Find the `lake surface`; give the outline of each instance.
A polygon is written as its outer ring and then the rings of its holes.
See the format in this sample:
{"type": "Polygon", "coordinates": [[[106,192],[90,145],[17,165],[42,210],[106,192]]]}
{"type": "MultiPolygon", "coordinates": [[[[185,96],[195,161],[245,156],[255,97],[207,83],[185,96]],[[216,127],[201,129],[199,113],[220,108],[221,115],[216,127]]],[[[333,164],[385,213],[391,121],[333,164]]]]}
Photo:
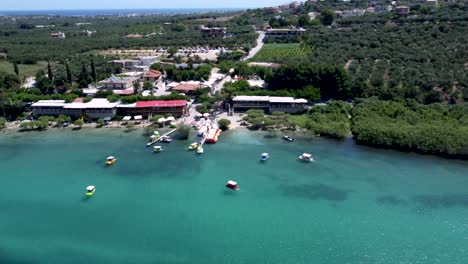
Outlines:
{"type": "Polygon", "coordinates": [[[200,157],[186,148],[194,139],[166,144],[162,153],[154,154],[145,146],[146,140],[139,131],[129,133],[110,129],[75,131],[64,131],[0,134],[0,177],[2,189],[0,193],[0,263],[198,263],[203,264],[236,263],[337,263],[379,263],[383,264],[406,263],[468,263],[468,162],[357,146],[350,140],[341,142],[323,139],[297,140],[291,143],[278,138],[266,138],[261,134],[239,130],[222,134],[218,144],[206,145],[204,154],[200,157]],[[317,160],[314,164],[301,162],[296,157],[304,152],[312,152],[317,160]],[[230,179],[239,182],[240,191],[231,191],[223,186],[230,179]],[[84,196],[86,185],[96,185],[96,194],[89,199],[84,196]],[[104,161],[111,154],[119,159],[113,167],[104,167],[104,161]],[[270,153],[270,160],[264,163],[258,162],[262,152],[270,153]]]}

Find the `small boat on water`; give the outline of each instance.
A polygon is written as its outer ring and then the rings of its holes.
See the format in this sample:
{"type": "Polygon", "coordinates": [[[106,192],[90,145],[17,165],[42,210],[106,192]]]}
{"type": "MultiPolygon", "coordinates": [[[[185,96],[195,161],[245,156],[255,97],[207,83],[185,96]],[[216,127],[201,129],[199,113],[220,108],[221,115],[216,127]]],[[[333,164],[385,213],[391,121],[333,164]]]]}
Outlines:
{"type": "Polygon", "coordinates": [[[265,161],[269,159],[269,154],[268,153],[264,153],[262,154],[261,155],[261,161],[265,161]]]}
{"type": "Polygon", "coordinates": [[[161,142],[167,143],[171,143],[172,141],[172,139],[168,136],[165,136],[161,137],[161,142]]]}
{"type": "Polygon", "coordinates": [[[198,148],[198,143],[196,142],[192,143],[188,148],[190,150],[194,150],[198,148]]]}
{"type": "Polygon", "coordinates": [[[106,160],[106,165],[113,165],[117,160],[115,157],[111,156],[109,156],[106,160]]]}
{"type": "Polygon", "coordinates": [[[308,162],[314,161],[314,159],[311,154],[305,153],[303,153],[300,157],[299,155],[299,159],[305,161],[310,161],[308,162]]]}
{"type": "Polygon", "coordinates": [[[163,151],[161,150],[163,150],[161,146],[154,146],[153,148],[153,152],[158,153],[163,151]]]}
{"type": "Polygon", "coordinates": [[[148,147],[152,145],[158,141],[159,137],[159,135],[158,135],[154,134],[156,135],[151,135],[148,143],[147,144],[148,147]]]}
{"type": "Polygon", "coordinates": [[[289,136],[285,135],[283,138],[288,141],[294,141],[294,138],[293,138],[289,136]]]}
{"type": "Polygon", "coordinates": [[[238,190],[239,189],[237,183],[237,182],[230,180],[229,180],[225,186],[230,189],[234,190],[238,190]]]}
{"type": "Polygon", "coordinates": [[[93,193],[94,195],[96,189],[95,186],[88,186],[86,189],[86,195],[89,196],[93,196],[93,193]]]}
{"type": "Polygon", "coordinates": [[[199,146],[198,146],[197,150],[197,154],[203,154],[204,152],[202,145],[201,145],[199,146]]]}

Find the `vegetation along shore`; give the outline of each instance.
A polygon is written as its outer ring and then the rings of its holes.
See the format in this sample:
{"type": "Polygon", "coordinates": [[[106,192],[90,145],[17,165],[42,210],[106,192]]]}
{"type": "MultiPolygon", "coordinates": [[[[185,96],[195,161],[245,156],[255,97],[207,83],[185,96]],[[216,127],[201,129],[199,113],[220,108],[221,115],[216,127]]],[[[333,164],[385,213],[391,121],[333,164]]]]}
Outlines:
{"type": "Polygon", "coordinates": [[[215,121],[236,115],[238,122],[220,121],[220,127],[245,126],[253,130],[266,130],[270,136],[278,136],[278,130],[297,131],[340,139],[352,136],[358,144],[468,159],[468,85],[467,64],[468,6],[467,2],[443,3],[438,5],[414,4],[387,7],[386,1],[366,2],[307,2],[247,10],[186,14],[64,17],[60,16],[0,16],[0,129],[41,130],[56,126],[87,127],[115,126],[129,129],[140,126],[152,129],[160,126],[161,118],[173,117],[176,124],[188,124],[206,113],[215,121]],[[130,115],[132,121],[121,120],[130,115]]]}

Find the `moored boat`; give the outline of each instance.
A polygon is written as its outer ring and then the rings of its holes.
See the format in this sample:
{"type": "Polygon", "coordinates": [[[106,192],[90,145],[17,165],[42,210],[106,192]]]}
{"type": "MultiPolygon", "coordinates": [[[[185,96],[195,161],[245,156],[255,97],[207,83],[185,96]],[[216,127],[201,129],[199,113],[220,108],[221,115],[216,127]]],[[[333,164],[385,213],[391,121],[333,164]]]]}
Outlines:
{"type": "Polygon", "coordinates": [[[283,138],[288,141],[294,141],[294,138],[293,138],[289,136],[285,135],[283,138]]]}
{"type": "Polygon", "coordinates": [[[225,186],[230,189],[234,190],[238,190],[239,189],[237,183],[237,182],[230,180],[229,180],[225,186]]]}
{"type": "Polygon", "coordinates": [[[311,154],[305,153],[303,153],[300,157],[299,155],[299,159],[305,161],[314,161],[314,159],[311,154]]]}
{"type": "Polygon", "coordinates": [[[153,152],[156,152],[157,153],[162,151],[163,150],[161,146],[154,146],[153,148],[153,152]]]}
{"type": "Polygon", "coordinates": [[[216,143],[218,140],[219,134],[220,136],[221,131],[220,129],[212,128],[213,129],[209,129],[206,139],[206,143],[216,143]]]}
{"type": "Polygon", "coordinates": [[[168,143],[172,142],[172,139],[168,136],[164,136],[162,137],[161,138],[161,142],[168,143]]]}
{"type": "Polygon", "coordinates": [[[95,192],[96,189],[95,186],[88,186],[86,189],[86,195],[88,196],[92,196],[95,192]]]}
{"type": "Polygon", "coordinates": [[[194,150],[198,148],[198,143],[196,142],[192,143],[188,148],[190,150],[194,150]]]}
{"type": "Polygon", "coordinates": [[[265,161],[269,159],[269,154],[268,153],[264,153],[262,154],[261,155],[261,161],[265,161]]]}
{"type": "Polygon", "coordinates": [[[201,144],[199,147],[198,145],[197,152],[199,154],[203,154],[204,152],[204,150],[201,144]]]}
{"type": "Polygon", "coordinates": [[[110,156],[106,159],[106,165],[113,165],[116,161],[118,159],[114,158],[116,157],[110,156]]]}

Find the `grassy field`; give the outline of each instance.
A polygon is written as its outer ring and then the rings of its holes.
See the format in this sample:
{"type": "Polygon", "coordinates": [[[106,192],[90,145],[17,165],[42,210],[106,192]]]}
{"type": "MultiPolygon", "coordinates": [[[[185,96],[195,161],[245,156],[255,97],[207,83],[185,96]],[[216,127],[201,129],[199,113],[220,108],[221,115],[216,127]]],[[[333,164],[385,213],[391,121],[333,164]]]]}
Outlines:
{"type": "Polygon", "coordinates": [[[309,49],[303,47],[298,43],[293,43],[289,44],[265,44],[261,50],[256,55],[251,61],[266,62],[275,62],[280,63],[286,60],[292,60],[306,56],[310,52],[309,49]]]}
{"type": "MultiPolygon", "coordinates": [[[[38,64],[32,65],[19,64],[18,66],[21,80],[23,77],[35,76],[36,72],[41,69],[46,70],[47,68],[47,63],[45,62],[39,62],[38,64]]],[[[0,60],[0,72],[3,72],[14,73],[14,69],[13,64],[9,62],[4,60],[0,60]]]]}

